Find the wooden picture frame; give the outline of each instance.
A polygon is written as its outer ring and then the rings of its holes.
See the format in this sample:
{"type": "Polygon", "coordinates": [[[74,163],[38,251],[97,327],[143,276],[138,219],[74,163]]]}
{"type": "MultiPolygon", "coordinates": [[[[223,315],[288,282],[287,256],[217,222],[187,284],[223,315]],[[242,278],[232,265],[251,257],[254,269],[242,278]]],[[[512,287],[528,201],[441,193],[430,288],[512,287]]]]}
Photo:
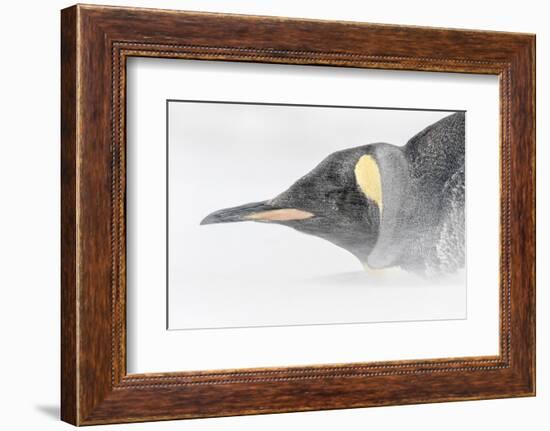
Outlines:
{"type": "Polygon", "coordinates": [[[535,35],[525,34],[384,25],[160,10],[78,5],[62,10],[61,177],[62,239],[61,420],[80,425],[377,406],[527,396],[535,395],[535,35]],[[496,356],[235,370],[144,374],[126,374],[125,148],[125,64],[131,56],[330,66],[401,70],[455,72],[499,75],[500,79],[501,157],[500,354],[496,356]]]}

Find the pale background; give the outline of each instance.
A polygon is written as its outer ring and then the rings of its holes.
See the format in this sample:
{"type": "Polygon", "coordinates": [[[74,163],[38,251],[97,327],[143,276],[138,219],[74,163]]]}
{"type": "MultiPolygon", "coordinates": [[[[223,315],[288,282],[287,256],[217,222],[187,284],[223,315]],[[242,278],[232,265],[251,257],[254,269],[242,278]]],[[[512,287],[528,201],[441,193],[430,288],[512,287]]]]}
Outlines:
{"type": "MultiPolygon", "coordinates": [[[[130,373],[331,363],[494,355],[498,350],[498,242],[498,136],[498,87],[496,77],[436,73],[274,65],[262,65],[165,59],[131,59],[128,64],[127,126],[127,172],[128,176],[127,221],[127,333],[128,369],[130,373]],[[367,100],[374,106],[413,106],[419,103],[438,109],[448,108],[451,100],[456,109],[467,110],[466,135],[467,237],[484,241],[467,241],[467,276],[470,289],[467,296],[468,319],[454,320],[391,322],[371,324],[280,326],[210,330],[166,331],[165,312],[166,245],[165,240],[166,205],[165,102],[169,98],[243,100],[360,106],[367,100]]],[[[194,226],[194,231],[209,236],[209,242],[222,251],[220,243],[235,243],[234,231],[239,227],[241,240],[253,238],[245,233],[254,228],[254,240],[267,234],[266,242],[275,243],[274,236],[294,244],[293,251],[283,251],[295,260],[301,260],[300,248],[318,242],[315,252],[332,265],[355,265],[341,250],[325,242],[280,228],[278,232],[265,226],[240,224],[232,226],[194,226]]],[[[223,188],[224,199],[256,199],[254,193],[266,193],[257,181],[251,178],[249,182],[257,184],[258,189],[223,188]]],[[[266,249],[259,240],[253,260],[264,252],[272,260],[291,266],[272,245],[266,249]]],[[[403,141],[404,137],[397,131],[389,136],[385,127],[377,127],[375,140],[403,141]]],[[[281,279],[291,274],[282,270],[269,276],[280,278],[273,287],[287,289],[292,279],[281,279]]],[[[312,287],[325,290],[325,295],[316,295],[318,308],[326,307],[330,301],[324,296],[331,291],[317,281],[312,287]]],[[[205,192],[201,197],[207,205],[196,218],[198,222],[220,199],[213,196],[209,204],[205,192]]],[[[379,300],[389,298],[393,290],[386,286],[371,294],[379,300]]],[[[271,288],[251,292],[258,302],[265,301],[271,288]]],[[[262,171],[277,177],[276,164],[270,160],[262,171]]],[[[214,303],[213,313],[228,316],[223,302],[214,303]]],[[[217,271],[223,268],[223,262],[208,270],[208,281],[217,277],[217,271]]],[[[342,304],[349,295],[341,294],[332,299],[335,305],[342,304]]],[[[266,157],[256,142],[254,160],[266,157]]],[[[294,319],[308,316],[304,310],[295,310],[294,319]]],[[[274,180],[268,183],[269,188],[285,187],[274,180]]],[[[416,305],[429,307],[428,302],[417,298],[416,305]]],[[[242,278],[243,271],[233,267],[235,277],[242,278]]],[[[308,147],[301,142],[295,149],[298,153],[308,147]]],[[[216,299],[235,298],[215,292],[216,299]]],[[[367,132],[349,134],[357,140],[367,132]]],[[[179,303],[186,303],[185,292],[180,295],[179,303]]],[[[274,311],[270,318],[280,318],[282,313],[274,311]]],[[[289,164],[288,170],[307,168],[289,164]]],[[[216,165],[204,162],[203,170],[216,165]]],[[[261,168],[256,167],[246,174],[252,175],[261,168]]],[[[208,183],[215,182],[216,177],[207,179],[208,183]]],[[[238,264],[238,252],[232,251],[238,264]]],[[[353,312],[362,313],[359,305],[353,312]]],[[[361,295],[368,295],[362,286],[361,295]]],[[[269,266],[263,271],[273,273],[269,266]]],[[[284,294],[277,299],[284,301],[284,294]]]]}
{"type": "MultiPolygon", "coordinates": [[[[4,341],[0,362],[3,372],[0,394],[4,407],[0,421],[2,428],[14,430],[24,429],[59,430],[72,428],[58,421],[59,343],[59,9],[71,3],[56,0],[47,2],[13,2],[3,5],[2,22],[3,58],[0,85],[2,97],[2,151],[0,175],[4,200],[0,226],[2,271],[0,284],[6,295],[0,306],[0,319],[4,341]]],[[[115,430],[253,430],[306,429],[333,430],[396,429],[461,431],[489,427],[500,430],[545,429],[550,419],[550,374],[548,370],[549,350],[549,298],[543,287],[550,282],[548,270],[540,263],[538,274],[538,397],[531,398],[320,412],[97,427],[115,430]]],[[[550,116],[548,51],[550,34],[546,5],[540,1],[480,1],[465,0],[442,7],[439,1],[358,2],[350,0],[317,2],[290,0],[242,1],[233,0],[161,1],[143,0],[113,2],[106,0],[101,3],[333,19],[359,20],[371,22],[537,32],[538,58],[537,109],[540,120],[550,116]]],[[[549,198],[542,185],[538,199],[538,262],[548,261],[549,229],[542,221],[550,216],[549,198]]],[[[550,173],[541,168],[550,161],[550,152],[544,144],[548,139],[549,127],[543,119],[538,125],[538,184],[549,184],[550,173]]]]}

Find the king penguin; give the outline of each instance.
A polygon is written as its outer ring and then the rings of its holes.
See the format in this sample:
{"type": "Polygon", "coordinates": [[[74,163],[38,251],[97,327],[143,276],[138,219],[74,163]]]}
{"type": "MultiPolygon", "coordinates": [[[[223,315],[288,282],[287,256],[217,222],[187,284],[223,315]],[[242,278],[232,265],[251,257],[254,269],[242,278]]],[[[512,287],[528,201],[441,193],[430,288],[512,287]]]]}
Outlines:
{"type": "Polygon", "coordinates": [[[322,238],[348,251],[361,261],[365,268],[380,269],[395,267],[426,276],[454,273],[465,266],[465,113],[457,112],[442,119],[420,131],[402,147],[386,143],[375,143],[333,152],[285,191],[271,199],[215,211],[202,220],[201,225],[247,221],[281,224],[304,233],[322,238]]]}

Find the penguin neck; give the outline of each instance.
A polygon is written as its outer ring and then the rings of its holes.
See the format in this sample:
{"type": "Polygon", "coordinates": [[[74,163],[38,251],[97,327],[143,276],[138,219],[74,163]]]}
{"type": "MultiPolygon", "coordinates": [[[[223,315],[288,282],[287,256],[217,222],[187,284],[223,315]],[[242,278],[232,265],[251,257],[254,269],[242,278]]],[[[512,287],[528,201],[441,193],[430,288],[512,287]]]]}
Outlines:
{"type": "Polygon", "coordinates": [[[388,144],[376,144],[374,152],[381,174],[383,211],[381,210],[378,237],[374,247],[366,259],[366,264],[372,269],[381,269],[399,264],[406,243],[409,238],[407,236],[418,222],[415,212],[414,198],[415,194],[415,186],[411,179],[410,166],[401,148],[388,144]]]}

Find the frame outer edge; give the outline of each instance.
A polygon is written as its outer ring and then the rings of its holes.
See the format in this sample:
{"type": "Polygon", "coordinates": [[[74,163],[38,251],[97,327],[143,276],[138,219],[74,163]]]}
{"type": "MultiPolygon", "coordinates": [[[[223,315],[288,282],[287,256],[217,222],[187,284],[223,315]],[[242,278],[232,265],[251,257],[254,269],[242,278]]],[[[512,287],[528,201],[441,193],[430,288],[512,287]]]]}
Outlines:
{"type": "Polygon", "coordinates": [[[530,225],[527,233],[529,241],[529,248],[527,256],[526,254],[530,281],[529,286],[525,288],[529,304],[528,316],[527,320],[529,336],[529,344],[528,375],[529,379],[527,392],[529,396],[536,396],[536,286],[536,187],[536,91],[536,35],[533,34],[528,37],[525,52],[526,61],[524,63],[527,68],[527,73],[525,77],[525,84],[528,89],[526,104],[531,115],[526,116],[528,135],[529,159],[527,160],[529,172],[528,179],[530,182],[530,192],[526,199],[530,212],[530,225]]]}
{"type": "Polygon", "coordinates": [[[77,210],[78,201],[77,180],[77,163],[78,82],[78,5],[61,10],[61,122],[60,126],[61,144],[61,289],[61,374],[60,419],[74,425],[79,424],[78,387],[78,336],[77,315],[78,311],[77,286],[77,210]]]}
{"type": "Polygon", "coordinates": [[[531,194],[527,197],[531,210],[531,215],[530,219],[532,240],[529,257],[531,282],[528,293],[530,302],[530,307],[529,323],[530,329],[529,333],[530,337],[529,342],[531,347],[530,351],[529,388],[529,396],[536,396],[536,382],[537,378],[536,373],[537,369],[536,354],[537,347],[536,336],[536,242],[536,190],[537,186],[536,173],[536,35],[534,34],[528,38],[527,47],[527,54],[528,61],[526,62],[530,69],[527,77],[527,82],[530,92],[527,103],[529,104],[531,111],[530,121],[527,127],[530,132],[529,137],[529,145],[531,149],[531,156],[529,162],[530,173],[529,177],[532,182],[531,194]]]}
{"type": "Polygon", "coordinates": [[[512,265],[511,276],[515,299],[512,304],[514,318],[513,329],[513,338],[516,345],[513,350],[512,361],[516,375],[516,380],[523,396],[536,396],[536,185],[536,135],[535,131],[536,117],[535,107],[536,95],[536,85],[535,76],[536,70],[535,35],[529,35],[523,40],[523,44],[516,50],[512,63],[513,84],[512,89],[513,104],[511,125],[514,144],[511,149],[511,171],[513,236],[511,253],[512,265]]]}
{"type": "Polygon", "coordinates": [[[531,99],[533,119],[532,138],[533,152],[532,161],[532,173],[534,184],[531,198],[533,204],[532,217],[534,242],[533,246],[534,250],[532,274],[534,286],[533,287],[532,299],[533,303],[532,330],[533,353],[532,362],[532,376],[533,382],[532,391],[532,395],[536,397],[537,387],[536,379],[537,381],[536,346],[536,285],[537,281],[536,272],[536,243],[537,239],[536,234],[536,190],[537,186],[536,173],[536,154],[537,150],[536,142],[537,138],[536,129],[536,42],[536,34],[531,37],[530,49],[530,53],[532,61],[532,73],[533,93],[531,99]]]}

